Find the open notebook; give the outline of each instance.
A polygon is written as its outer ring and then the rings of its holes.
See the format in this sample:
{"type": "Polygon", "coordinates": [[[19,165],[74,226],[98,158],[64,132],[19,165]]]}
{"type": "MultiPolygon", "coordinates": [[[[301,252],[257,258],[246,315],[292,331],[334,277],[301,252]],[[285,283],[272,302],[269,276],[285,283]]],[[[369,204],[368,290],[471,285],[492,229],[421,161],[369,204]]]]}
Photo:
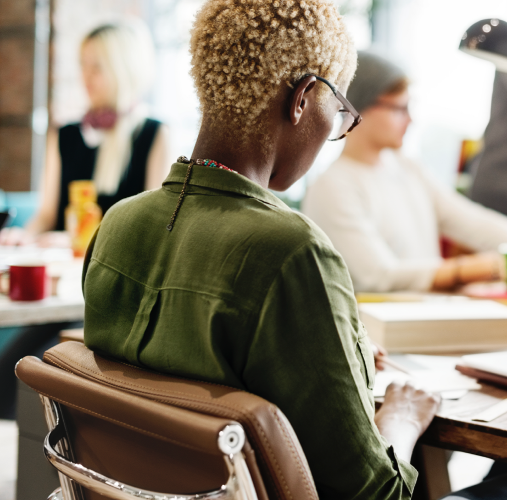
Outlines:
{"type": "Polygon", "coordinates": [[[468,391],[481,389],[476,379],[461,374],[453,368],[461,358],[442,356],[408,355],[394,355],[390,358],[411,373],[406,374],[387,367],[385,371],[380,371],[376,374],[373,394],[375,398],[383,397],[389,384],[395,381],[402,384],[409,380],[416,387],[421,388],[429,392],[440,393],[444,399],[457,399],[462,396],[468,391]]]}
{"type": "Polygon", "coordinates": [[[463,356],[458,362],[456,369],[463,374],[488,382],[507,387],[507,351],[469,355],[463,356]]]}
{"type": "Polygon", "coordinates": [[[455,399],[456,395],[462,396],[461,391],[477,390],[481,388],[477,380],[461,374],[453,370],[413,370],[410,375],[399,372],[388,371],[380,372],[376,374],[374,390],[373,393],[374,397],[383,397],[388,386],[393,382],[397,382],[401,384],[410,381],[415,387],[420,388],[432,393],[440,393],[444,399],[455,399]]]}

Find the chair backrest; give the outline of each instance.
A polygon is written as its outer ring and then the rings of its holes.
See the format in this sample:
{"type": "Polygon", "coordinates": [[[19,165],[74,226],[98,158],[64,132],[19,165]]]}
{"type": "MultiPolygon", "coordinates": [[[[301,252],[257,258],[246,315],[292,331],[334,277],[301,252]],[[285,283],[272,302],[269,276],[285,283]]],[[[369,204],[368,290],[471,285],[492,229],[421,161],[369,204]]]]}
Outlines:
{"type": "MultiPolygon", "coordinates": [[[[163,375],[99,356],[77,342],[66,342],[46,351],[43,362],[31,356],[19,361],[16,372],[20,379],[43,396],[58,404],[74,460],[83,466],[115,480],[148,491],[169,492],[177,494],[193,494],[217,489],[227,482],[232,469],[228,459],[224,460],[224,447],[216,442],[219,435],[225,438],[224,429],[231,430],[230,445],[236,438],[235,431],[243,429],[247,436],[239,454],[226,453],[231,459],[242,455],[259,499],[319,500],[312,477],[300,444],[288,420],[276,406],[259,397],[233,388],[163,375]]],[[[87,500],[100,499],[88,489],[84,495],[87,500]]],[[[61,436],[61,432],[47,442],[56,442],[61,436]]]]}

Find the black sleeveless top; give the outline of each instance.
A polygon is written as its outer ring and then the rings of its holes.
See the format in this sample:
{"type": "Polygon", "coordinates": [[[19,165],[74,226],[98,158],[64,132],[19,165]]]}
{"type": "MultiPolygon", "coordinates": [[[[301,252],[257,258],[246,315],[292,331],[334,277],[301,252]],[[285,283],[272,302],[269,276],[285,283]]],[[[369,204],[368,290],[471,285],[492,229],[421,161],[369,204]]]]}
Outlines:
{"type": "MultiPolygon", "coordinates": [[[[61,160],[61,177],[60,196],[55,230],[64,230],[64,211],[68,203],[68,186],[71,181],[78,180],[89,180],[93,178],[98,147],[90,148],[84,141],[80,128],[80,124],[70,124],[59,129],[59,148],[61,160]]],[[[146,174],[147,160],[156,134],[161,122],[148,118],[143,126],[133,139],[131,159],[119,184],[117,192],[112,195],[99,194],[98,202],[104,214],[114,204],[123,199],[140,193],[144,191],[146,174]]]]}

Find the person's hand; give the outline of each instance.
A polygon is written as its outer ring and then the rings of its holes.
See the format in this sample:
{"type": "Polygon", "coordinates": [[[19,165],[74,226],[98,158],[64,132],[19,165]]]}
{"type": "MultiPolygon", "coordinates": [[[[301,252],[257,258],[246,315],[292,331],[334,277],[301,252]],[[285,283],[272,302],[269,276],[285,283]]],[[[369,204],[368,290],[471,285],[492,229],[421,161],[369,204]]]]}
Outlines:
{"type": "Polygon", "coordinates": [[[463,283],[478,281],[488,281],[505,280],[505,261],[503,256],[497,252],[483,252],[462,258],[460,269],[460,278],[463,283]]]}
{"type": "Polygon", "coordinates": [[[393,446],[397,454],[405,460],[410,461],[413,449],[417,440],[426,430],[433,419],[439,407],[441,400],[439,395],[428,393],[409,384],[402,385],[394,383],[387,388],[383,404],[375,416],[375,422],[380,432],[393,446]]]}
{"type": "Polygon", "coordinates": [[[39,235],[34,239],[38,247],[45,248],[70,248],[71,244],[71,239],[69,233],[62,231],[49,231],[39,235]]]}
{"type": "Polygon", "coordinates": [[[388,353],[387,350],[378,344],[370,340],[370,342],[375,362],[375,366],[377,370],[382,371],[386,368],[385,367],[383,360],[387,357],[388,353]]]}
{"type": "Polygon", "coordinates": [[[410,423],[417,429],[418,437],[423,434],[431,422],[437,411],[441,400],[440,395],[430,393],[416,388],[409,383],[402,385],[398,383],[393,383],[388,386],[384,399],[384,403],[374,419],[381,426],[388,422],[395,420],[410,423]]]}
{"type": "Polygon", "coordinates": [[[461,256],[444,260],[439,269],[436,271],[433,284],[434,290],[440,290],[451,289],[458,286],[479,281],[490,281],[505,280],[506,275],[504,257],[497,252],[485,252],[472,255],[461,256]]]}
{"type": "Polygon", "coordinates": [[[5,228],[0,231],[0,245],[13,246],[20,246],[32,244],[34,241],[33,235],[24,229],[19,227],[11,227],[9,228],[5,228]]]}

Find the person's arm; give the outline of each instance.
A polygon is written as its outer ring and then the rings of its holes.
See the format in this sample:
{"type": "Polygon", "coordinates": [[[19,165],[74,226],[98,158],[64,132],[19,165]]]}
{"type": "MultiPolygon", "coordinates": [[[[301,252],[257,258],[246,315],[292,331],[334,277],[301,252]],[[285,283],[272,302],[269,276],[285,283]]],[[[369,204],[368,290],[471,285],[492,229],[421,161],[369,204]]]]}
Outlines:
{"type": "MultiPolygon", "coordinates": [[[[374,361],[366,334],[359,320],[351,283],[344,263],[331,247],[318,244],[309,244],[296,250],[283,266],[267,293],[250,347],[242,377],[248,390],[276,404],[285,414],[293,426],[307,458],[319,491],[343,499],[371,498],[376,500],[409,499],[418,474],[409,464],[397,458],[391,446],[380,434],[374,419],[374,406],[371,389],[374,382],[374,361]]],[[[435,412],[437,403],[432,397],[418,393],[417,397],[399,390],[392,398],[403,411],[394,419],[393,403],[388,401],[378,422],[383,433],[395,440],[396,452],[408,459],[417,438],[429,423],[435,412]]]]}
{"type": "Polygon", "coordinates": [[[41,203],[38,210],[32,219],[28,222],[24,228],[9,228],[5,229],[0,232],[0,244],[5,245],[14,245],[30,243],[34,241],[37,236],[45,232],[50,231],[55,228],[59,201],[61,170],[61,163],[59,151],[58,134],[57,130],[49,129],[47,139],[46,158],[41,189],[41,203]]]}
{"type": "Polygon", "coordinates": [[[85,296],[85,281],[88,270],[92,256],[99,230],[100,230],[100,224],[92,237],[90,242],[86,251],[83,264],[82,279],[81,285],[82,285],[83,296],[85,296]]]}
{"type": "Polygon", "coordinates": [[[356,291],[385,292],[400,290],[428,290],[432,287],[434,275],[441,263],[441,258],[413,259],[400,259],[390,248],[376,226],[366,204],[367,202],[351,179],[328,177],[322,179],[315,185],[309,188],[303,204],[303,212],[318,224],[330,239],[334,246],[343,257],[350,271],[356,291]]]}
{"type": "Polygon", "coordinates": [[[488,281],[503,278],[505,273],[503,258],[497,252],[498,246],[502,243],[507,242],[507,217],[471,201],[467,198],[453,190],[440,185],[416,165],[412,164],[409,168],[413,168],[416,173],[432,198],[439,225],[439,232],[454,241],[480,253],[456,258],[446,259],[436,273],[434,278],[433,289],[444,290],[475,281],[488,281]]]}
{"type": "Polygon", "coordinates": [[[170,134],[168,126],[164,124],[161,124],[156,134],[148,157],[147,164],[145,184],[145,190],[148,190],[160,188],[162,183],[168,174],[172,163],[170,155],[170,134]]]}
{"type": "Polygon", "coordinates": [[[505,279],[505,266],[504,257],[496,252],[486,252],[477,254],[462,256],[446,259],[442,264],[435,274],[433,285],[433,289],[438,290],[447,290],[470,283],[481,281],[495,281],[501,279],[505,279]]]}
{"type": "Polygon", "coordinates": [[[464,196],[451,189],[440,185],[419,168],[419,175],[431,194],[438,219],[440,233],[448,238],[477,252],[497,251],[498,247],[501,243],[507,243],[507,217],[470,200],[464,196]]]}

